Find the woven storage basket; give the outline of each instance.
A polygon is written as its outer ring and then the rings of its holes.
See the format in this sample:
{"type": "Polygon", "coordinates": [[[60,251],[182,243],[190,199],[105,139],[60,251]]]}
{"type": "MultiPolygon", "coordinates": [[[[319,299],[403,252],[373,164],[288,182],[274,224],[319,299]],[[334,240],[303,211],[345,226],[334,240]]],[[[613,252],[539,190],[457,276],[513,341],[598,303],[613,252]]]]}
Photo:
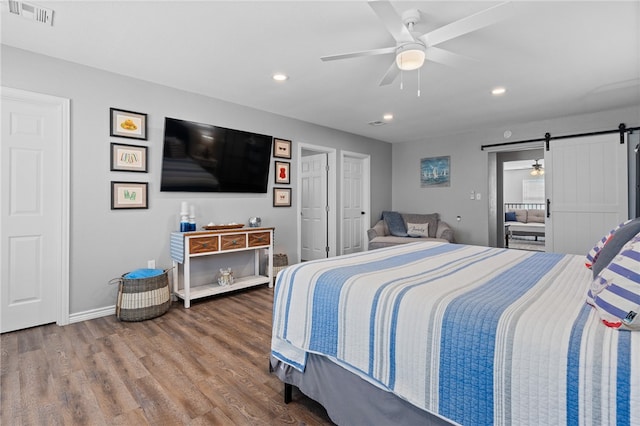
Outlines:
{"type": "Polygon", "coordinates": [[[273,259],[273,273],[274,281],[278,273],[287,266],[288,266],[288,259],[287,254],[279,253],[278,254],[274,254],[273,259]]]}
{"type": "Polygon", "coordinates": [[[136,279],[119,278],[119,286],[116,309],[116,317],[122,321],[142,321],[160,316],[167,312],[170,306],[170,292],[168,276],[168,271],[165,270],[162,274],[153,277],[136,279]]]}

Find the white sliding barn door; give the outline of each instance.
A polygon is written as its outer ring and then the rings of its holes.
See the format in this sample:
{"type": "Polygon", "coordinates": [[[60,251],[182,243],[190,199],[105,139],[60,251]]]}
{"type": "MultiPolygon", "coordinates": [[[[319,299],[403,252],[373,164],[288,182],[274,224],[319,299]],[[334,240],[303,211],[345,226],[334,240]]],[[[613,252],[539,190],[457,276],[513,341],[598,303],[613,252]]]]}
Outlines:
{"type": "Polygon", "coordinates": [[[628,218],[627,145],[620,143],[620,135],[616,133],[600,135],[578,137],[570,139],[551,140],[549,150],[545,152],[545,185],[549,207],[546,223],[546,250],[561,253],[586,254],[603,235],[628,218]]]}

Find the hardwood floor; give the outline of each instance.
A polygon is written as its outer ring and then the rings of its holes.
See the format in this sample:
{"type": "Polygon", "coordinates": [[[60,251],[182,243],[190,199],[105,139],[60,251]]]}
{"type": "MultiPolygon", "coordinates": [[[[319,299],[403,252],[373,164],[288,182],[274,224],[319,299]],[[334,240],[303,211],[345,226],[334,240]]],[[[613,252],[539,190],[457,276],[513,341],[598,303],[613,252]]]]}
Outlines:
{"type": "Polygon", "coordinates": [[[60,327],[53,324],[1,335],[0,424],[5,425],[267,425],[287,424],[332,425],[322,406],[295,391],[291,404],[283,404],[283,384],[267,371],[270,346],[273,291],[266,286],[196,302],[188,310],[176,301],[164,316],[141,322],[121,322],[111,316],[60,327]]]}

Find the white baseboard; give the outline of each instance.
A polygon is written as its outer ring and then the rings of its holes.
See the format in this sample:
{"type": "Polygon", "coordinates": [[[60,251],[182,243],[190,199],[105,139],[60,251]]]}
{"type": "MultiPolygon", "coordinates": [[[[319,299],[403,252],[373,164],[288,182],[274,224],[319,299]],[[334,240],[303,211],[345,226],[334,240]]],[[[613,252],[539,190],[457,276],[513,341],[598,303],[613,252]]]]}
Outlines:
{"type": "Polygon", "coordinates": [[[95,309],[78,313],[72,314],[69,317],[69,323],[75,323],[93,319],[95,319],[111,315],[115,315],[115,305],[112,306],[95,309]]]}

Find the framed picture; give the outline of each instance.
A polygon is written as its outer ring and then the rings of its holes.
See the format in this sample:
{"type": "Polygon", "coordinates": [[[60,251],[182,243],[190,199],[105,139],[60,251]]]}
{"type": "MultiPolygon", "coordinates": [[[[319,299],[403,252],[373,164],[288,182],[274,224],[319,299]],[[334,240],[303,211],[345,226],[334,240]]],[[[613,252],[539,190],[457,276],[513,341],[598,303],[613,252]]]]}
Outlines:
{"type": "Polygon", "coordinates": [[[291,207],[291,188],[273,188],[273,207],[291,207]]]}
{"type": "Polygon", "coordinates": [[[286,162],[276,161],[275,164],[275,184],[290,184],[290,163],[286,162]]]}
{"type": "Polygon", "coordinates": [[[443,156],[441,157],[436,157],[424,158],[420,160],[420,179],[421,187],[450,187],[450,156],[443,156]]]}
{"type": "Polygon", "coordinates": [[[111,171],[147,172],[147,166],[148,162],[147,157],[147,147],[142,146],[130,145],[115,143],[111,143],[111,171]]]}
{"type": "Polygon", "coordinates": [[[273,157],[280,158],[291,159],[291,146],[292,142],[290,140],[286,140],[277,138],[274,138],[274,148],[273,157]]]}
{"type": "Polygon", "coordinates": [[[111,181],[111,209],[148,209],[148,182],[121,182],[111,181]]]}
{"type": "Polygon", "coordinates": [[[147,114],[140,113],[112,108],[110,108],[110,136],[147,140],[147,114]]]}

